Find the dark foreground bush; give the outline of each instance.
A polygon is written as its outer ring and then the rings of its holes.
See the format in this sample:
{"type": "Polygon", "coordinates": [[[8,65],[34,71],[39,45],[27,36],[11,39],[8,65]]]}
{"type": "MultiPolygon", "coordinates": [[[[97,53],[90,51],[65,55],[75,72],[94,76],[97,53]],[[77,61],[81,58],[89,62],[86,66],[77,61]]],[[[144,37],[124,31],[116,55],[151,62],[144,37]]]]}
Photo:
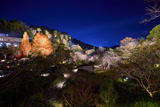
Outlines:
{"type": "Polygon", "coordinates": [[[115,107],[116,105],[116,99],[118,98],[118,94],[116,90],[115,91],[114,82],[113,80],[107,80],[104,82],[104,86],[103,84],[101,90],[100,88],[100,92],[99,96],[101,101],[100,106],[103,107],[115,107]]]}
{"type": "Polygon", "coordinates": [[[42,94],[36,94],[27,98],[23,101],[22,102],[19,107],[54,107],[50,105],[48,101],[46,101],[42,94]]]}
{"type": "Polygon", "coordinates": [[[82,81],[76,81],[68,86],[67,85],[67,89],[64,92],[64,99],[68,105],[72,105],[74,107],[88,107],[95,106],[97,104],[98,100],[98,93],[96,89],[95,85],[89,83],[89,81],[85,79],[86,80],[82,79],[80,80],[82,81]]]}
{"type": "Polygon", "coordinates": [[[156,102],[154,102],[146,101],[148,102],[142,101],[138,102],[137,101],[134,105],[134,107],[160,107],[160,103],[156,102]]]}
{"type": "Polygon", "coordinates": [[[22,64],[16,68],[11,71],[6,77],[2,78],[0,78],[0,99],[0,107],[7,107],[10,105],[13,107],[17,107],[23,100],[32,96],[37,93],[44,93],[44,90],[55,80],[56,76],[52,75],[45,77],[41,76],[42,73],[46,73],[47,72],[51,74],[51,70],[46,68],[48,67],[46,66],[42,66],[44,62],[43,60],[36,59],[40,61],[34,62],[36,61],[30,61],[23,64],[22,64]]]}

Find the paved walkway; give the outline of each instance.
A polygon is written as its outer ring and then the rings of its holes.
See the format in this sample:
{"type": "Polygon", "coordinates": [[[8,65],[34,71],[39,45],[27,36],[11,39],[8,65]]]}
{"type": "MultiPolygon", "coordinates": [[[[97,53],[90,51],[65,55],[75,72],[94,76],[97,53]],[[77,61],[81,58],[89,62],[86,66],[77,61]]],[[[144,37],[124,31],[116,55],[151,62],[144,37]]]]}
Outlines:
{"type": "Polygon", "coordinates": [[[79,69],[88,71],[93,73],[93,72],[98,70],[99,69],[101,68],[96,68],[93,66],[82,66],[84,67],[79,67],[79,69]]]}

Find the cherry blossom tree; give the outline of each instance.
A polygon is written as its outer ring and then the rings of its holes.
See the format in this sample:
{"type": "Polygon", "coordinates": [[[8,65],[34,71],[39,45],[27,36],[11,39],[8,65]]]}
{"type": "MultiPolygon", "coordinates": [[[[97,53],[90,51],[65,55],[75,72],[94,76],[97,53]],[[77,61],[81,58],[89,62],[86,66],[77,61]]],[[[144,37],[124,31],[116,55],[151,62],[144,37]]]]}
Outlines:
{"type": "Polygon", "coordinates": [[[82,61],[86,61],[88,59],[87,55],[82,53],[83,52],[76,52],[72,55],[71,56],[76,63],[78,60],[82,61]]]}
{"type": "Polygon", "coordinates": [[[99,54],[101,54],[105,52],[106,50],[106,48],[102,47],[98,47],[100,48],[96,49],[96,53],[99,54]]]}
{"type": "Polygon", "coordinates": [[[132,37],[127,37],[120,41],[121,44],[119,45],[124,46],[131,42],[135,42],[136,40],[137,39],[133,39],[132,37]]]}
{"type": "Polygon", "coordinates": [[[120,51],[122,58],[126,59],[130,57],[135,51],[136,53],[136,51],[140,45],[138,41],[135,39],[129,38],[131,37],[127,37],[121,41],[121,43],[120,47],[116,48],[116,50],[120,51]]]}
{"type": "Polygon", "coordinates": [[[117,66],[117,62],[120,61],[121,57],[117,55],[117,54],[112,51],[108,51],[104,53],[101,61],[102,66],[107,69],[110,69],[111,66],[117,66]]]}
{"type": "Polygon", "coordinates": [[[132,42],[127,45],[118,47],[117,50],[121,52],[121,55],[124,59],[128,59],[135,51],[136,53],[137,48],[138,50],[139,44],[138,42],[132,42]]]}

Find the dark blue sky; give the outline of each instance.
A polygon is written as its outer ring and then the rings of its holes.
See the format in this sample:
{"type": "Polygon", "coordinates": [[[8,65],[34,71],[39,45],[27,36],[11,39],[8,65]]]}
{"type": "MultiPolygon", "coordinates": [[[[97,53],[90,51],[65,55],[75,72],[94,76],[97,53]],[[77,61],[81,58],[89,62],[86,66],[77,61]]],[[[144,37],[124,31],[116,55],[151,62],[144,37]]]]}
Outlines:
{"type": "Polygon", "coordinates": [[[15,19],[20,20],[24,22],[28,25],[47,26],[52,29],[56,29],[60,31],[69,33],[72,37],[82,41],[86,43],[98,46],[110,46],[114,45],[119,44],[120,40],[121,40],[127,36],[135,38],[140,37],[145,37],[151,29],[155,26],[159,24],[160,19],[157,19],[145,25],[139,23],[144,16],[145,12],[145,6],[143,0],[1,0],[0,7],[0,18],[4,18],[9,21],[15,19]]]}

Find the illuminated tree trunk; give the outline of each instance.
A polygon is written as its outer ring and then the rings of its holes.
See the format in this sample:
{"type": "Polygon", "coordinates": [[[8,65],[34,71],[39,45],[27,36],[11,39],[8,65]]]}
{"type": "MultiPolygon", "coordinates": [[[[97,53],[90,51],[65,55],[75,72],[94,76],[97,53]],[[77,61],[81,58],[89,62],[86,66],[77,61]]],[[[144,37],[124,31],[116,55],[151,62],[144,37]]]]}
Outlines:
{"type": "Polygon", "coordinates": [[[149,94],[151,98],[153,98],[153,94],[148,90],[147,91],[149,94]]]}
{"type": "Polygon", "coordinates": [[[31,49],[31,45],[29,41],[29,36],[28,38],[27,32],[24,32],[22,42],[20,46],[20,49],[23,54],[23,55],[27,55],[27,58],[29,53],[30,53],[31,49]]]}
{"type": "Polygon", "coordinates": [[[148,90],[144,85],[143,87],[147,92],[150,96],[152,99],[153,97],[153,93],[148,90]]]}

